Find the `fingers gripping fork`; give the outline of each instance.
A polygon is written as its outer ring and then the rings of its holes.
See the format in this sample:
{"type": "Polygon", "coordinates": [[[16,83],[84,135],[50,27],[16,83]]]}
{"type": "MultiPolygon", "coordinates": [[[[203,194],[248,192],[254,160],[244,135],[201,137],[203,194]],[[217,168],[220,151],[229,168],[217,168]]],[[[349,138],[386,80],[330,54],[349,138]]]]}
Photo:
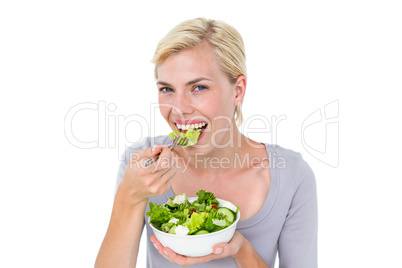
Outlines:
{"type": "MultiPolygon", "coordinates": [[[[168,146],[168,147],[171,151],[175,146],[183,146],[183,147],[187,146],[189,139],[185,137],[180,137],[182,138],[176,138],[173,143],[168,146]]],[[[160,153],[156,155],[147,160],[144,164],[144,167],[148,167],[159,158],[160,154],[160,153]]]]}

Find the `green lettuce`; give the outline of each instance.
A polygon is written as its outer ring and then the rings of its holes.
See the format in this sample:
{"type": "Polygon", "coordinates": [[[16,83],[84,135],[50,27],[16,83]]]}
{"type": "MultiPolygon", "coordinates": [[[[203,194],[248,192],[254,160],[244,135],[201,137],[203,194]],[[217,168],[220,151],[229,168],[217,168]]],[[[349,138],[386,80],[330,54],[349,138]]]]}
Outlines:
{"type": "Polygon", "coordinates": [[[199,129],[195,130],[191,128],[189,128],[186,133],[181,132],[176,129],[173,132],[169,134],[169,137],[177,138],[181,138],[183,137],[188,139],[188,144],[185,146],[182,147],[186,147],[194,145],[197,143],[199,135],[201,134],[201,130],[199,129]]]}
{"type": "Polygon", "coordinates": [[[201,190],[197,192],[198,198],[194,203],[203,204],[204,202],[207,206],[218,205],[219,205],[219,201],[217,200],[212,192],[206,192],[205,190],[201,190]]]}
{"type": "Polygon", "coordinates": [[[146,213],[147,216],[151,218],[150,223],[152,223],[156,228],[161,229],[162,225],[170,220],[172,217],[170,210],[165,206],[160,204],[156,205],[151,202],[149,203],[150,211],[146,213]]]}
{"type": "Polygon", "coordinates": [[[213,220],[212,221],[213,217],[212,214],[209,214],[209,215],[205,223],[205,227],[209,232],[213,231],[214,227],[213,220]]]}
{"type": "Polygon", "coordinates": [[[190,234],[194,233],[200,229],[205,226],[205,223],[208,217],[208,214],[205,212],[201,212],[199,213],[196,212],[192,213],[191,217],[187,219],[187,220],[184,224],[183,222],[183,226],[187,226],[189,229],[190,230],[189,233],[190,234]]]}
{"type": "MultiPolygon", "coordinates": [[[[149,211],[145,214],[152,219],[150,219],[150,223],[156,228],[163,232],[167,232],[174,226],[180,226],[178,225],[186,226],[189,230],[189,235],[193,235],[200,230],[206,230],[210,232],[215,232],[223,229],[231,225],[232,223],[225,220],[226,214],[217,210],[219,206],[219,202],[215,197],[213,193],[201,190],[197,192],[198,199],[191,203],[187,199],[184,203],[177,206],[169,206],[168,204],[158,205],[151,202],[149,204],[149,211]],[[177,223],[169,222],[173,217],[179,220],[177,223]]],[[[173,200],[174,196],[168,200],[173,200]]]]}

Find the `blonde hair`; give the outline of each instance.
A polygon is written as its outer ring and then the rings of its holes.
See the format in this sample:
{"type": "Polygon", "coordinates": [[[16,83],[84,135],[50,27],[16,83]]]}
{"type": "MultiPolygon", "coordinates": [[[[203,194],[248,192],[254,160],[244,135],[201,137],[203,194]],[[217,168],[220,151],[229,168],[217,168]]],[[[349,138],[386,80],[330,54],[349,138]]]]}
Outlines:
{"type": "MultiPolygon", "coordinates": [[[[199,18],[194,19],[185,21],[174,27],[158,44],[152,61],[155,65],[155,77],[157,80],[157,68],[162,63],[170,56],[183,50],[190,49],[205,42],[211,46],[215,57],[219,65],[228,78],[233,85],[241,74],[247,77],[246,72],[246,61],[245,50],[243,40],[240,34],[236,29],[222,21],[199,18]]],[[[235,107],[235,119],[238,125],[242,125],[243,117],[241,110],[241,103],[235,107]]]]}

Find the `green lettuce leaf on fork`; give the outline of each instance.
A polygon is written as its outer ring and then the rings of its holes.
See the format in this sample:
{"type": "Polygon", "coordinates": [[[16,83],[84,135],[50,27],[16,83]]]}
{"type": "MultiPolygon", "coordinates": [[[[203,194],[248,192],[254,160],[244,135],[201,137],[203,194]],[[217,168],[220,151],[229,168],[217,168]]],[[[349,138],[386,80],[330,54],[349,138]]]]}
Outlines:
{"type": "Polygon", "coordinates": [[[197,143],[199,135],[201,134],[201,130],[199,129],[195,130],[191,128],[189,128],[186,133],[181,132],[176,129],[171,134],[170,132],[169,137],[177,138],[181,138],[183,137],[188,139],[189,141],[187,145],[182,147],[186,147],[194,145],[197,143]]]}

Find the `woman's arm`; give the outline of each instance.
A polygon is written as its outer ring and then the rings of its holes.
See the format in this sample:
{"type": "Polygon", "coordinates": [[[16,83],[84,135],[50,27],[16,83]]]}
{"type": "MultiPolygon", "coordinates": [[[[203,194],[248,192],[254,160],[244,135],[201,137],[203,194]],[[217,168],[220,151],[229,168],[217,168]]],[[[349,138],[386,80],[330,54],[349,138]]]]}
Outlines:
{"type": "Polygon", "coordinates": [[[159,195],[165,193],[169,188],[176,171],[175,159],[171,151],[165,147],[157,146],[153,151],[149,148],[134,154],[131,160],[125,170],[123,178],[117,190],[111,218],[107,232],[98,254],[95,264],[95,268],[116,268],[135,267],[136,263],[140,239],[143,226],[144,216],[149,197],[159,195]],[[162,150],[160,157],[156,162],[147,168],[143,166],[144,162],[150,157],[158,153],[162,150]]]}
{"type": "Polygon", "coordinates": [[[317,268],[317,198],[315,177],[309,165],[302,159],[300,159],[295,184],[293,189],[294,193],[292,199],[278,242],[279,268],[286,268],[299,267],[302,268],[317,268]]]}
{"type": "Polygon", "coordinates": [[[98,254],[95,265],[96,268],[111,267],[135,267],[139,245],[143,224],[145,209],[147,204],[147,200],[141,201],[134,205],[131,205],[126,199],[122,185],[121,185],[117,191],[112,213],[108,229],[98,254]]]}
{"type": "Polygon", "coordinates": [[[240,249],[237,254],[233,255],[234,258],[239,268],[246,268],[250,267],[263,268],[271,268],[264,261],[261,257],[255,250],[248,240],[243,237],[244,241],[241,248],[240,249]]]}

